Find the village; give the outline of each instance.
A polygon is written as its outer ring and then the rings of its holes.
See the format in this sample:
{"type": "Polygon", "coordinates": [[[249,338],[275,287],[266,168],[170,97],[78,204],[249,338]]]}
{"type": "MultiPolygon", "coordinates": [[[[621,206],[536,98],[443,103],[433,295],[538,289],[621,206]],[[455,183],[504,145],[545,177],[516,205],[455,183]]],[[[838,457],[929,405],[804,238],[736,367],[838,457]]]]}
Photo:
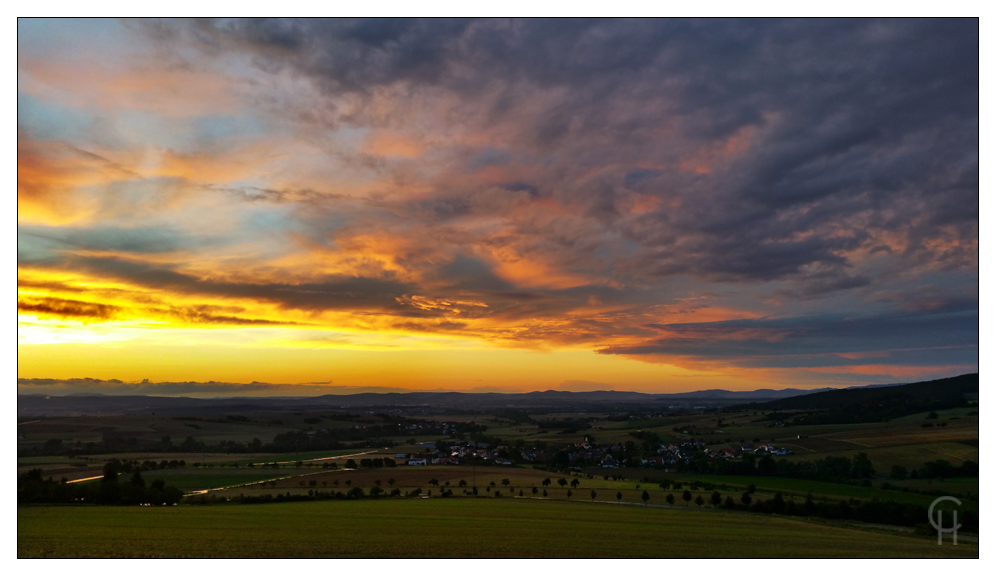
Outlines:
{"type": "Polygon", "coordinates": [[[757,457],[772,456],[786,456],[793,453],[786,448],[764,443],[756,447],[746,442],[737,447],[727,447],[720,449],[708,448],[704,442],[693,439],[679,443],[662,443],[654,447],[645,445],[639,448],[632,440],[622,444],[597,444],[587,435],[584,440],[558,450],[547,448],[541,441],[532,447],[526,447],[521,439],[515,447],[500,445],[492,447],[487,442],[441,440],[434,443],[417,444],[424,449],[420,452],[395,454],[395,459],[404,460],[407,465],[457,465],[463,463],[510,466],[516,464],[544,466],[550,468],[565,468],[598,467],[609,469],[623,466],[668,469],[680,462],[689,463],[694,455],[700,453],[710,458],[737,460],[749,453],[757,457]]]}

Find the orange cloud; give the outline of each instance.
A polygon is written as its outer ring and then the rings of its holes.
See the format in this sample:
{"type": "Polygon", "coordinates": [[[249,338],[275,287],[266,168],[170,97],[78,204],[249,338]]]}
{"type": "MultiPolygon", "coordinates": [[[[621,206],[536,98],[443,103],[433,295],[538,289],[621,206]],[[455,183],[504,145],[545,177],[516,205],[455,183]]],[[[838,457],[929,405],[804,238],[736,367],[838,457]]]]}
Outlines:
{"type": "Polygon", "coordinates": [[[49,60],[36,60],[20,57],[18,61],[18,89],[23,92],[76,108],[111,110],[121,108],[147,111],[171,117],[185,117],[232,113],[239,109],[239,101],[231,80],[216,70],[200,70],[187,66],[163,66],[161,62],[139,61],[123,67],[106,66],[97,59],[49,60]]]}
{"type": "Polygon", "coordinates": [[[65,223],[86,218],[96,207],[94,200],[76,192],[82,187],[104,184],[124,179],[134,178],[135,174],[125,167],[99,155],[84,151],[59,142],[34,141],[19,135],[17,155],[18,174],[17,181],[18,221],[65,223]]]}
{"type": "Polygon", "coordinates": [[[426,149],[425,144],[419,139],[385,131],[378,131],[371,135],[363,144],[361,148],[364,152],[378,156],[383,156],[411,158],[421,155],[426,149]]]}
{"type": "Polygon", "coordinates": [[[703,147],[693,154],[681,159],[678,166],[683,171],[701,174],[710,174],[718,163],[729,160],[747,151],[756,131],[756,126],[745,126],[726,139],[703,147]]]}

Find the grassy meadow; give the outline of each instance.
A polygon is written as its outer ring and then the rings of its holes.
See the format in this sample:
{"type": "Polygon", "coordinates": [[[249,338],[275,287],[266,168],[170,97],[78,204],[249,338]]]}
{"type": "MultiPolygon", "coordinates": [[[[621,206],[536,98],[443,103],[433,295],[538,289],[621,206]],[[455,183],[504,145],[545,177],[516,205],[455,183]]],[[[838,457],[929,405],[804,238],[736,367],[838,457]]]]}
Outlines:
{"type": "Polygon", "coordinates": [[[895,532],[753,514],[590,503],[548,502],[524,499],[464,498],[304,502],[261,505],[152,508],[31,506],[18,508],[18,557],[481,557],[581,557],[604,558],[631,557],[878,557],[978,557],[977,543],[938,546],[935,539],[895,532]]]}

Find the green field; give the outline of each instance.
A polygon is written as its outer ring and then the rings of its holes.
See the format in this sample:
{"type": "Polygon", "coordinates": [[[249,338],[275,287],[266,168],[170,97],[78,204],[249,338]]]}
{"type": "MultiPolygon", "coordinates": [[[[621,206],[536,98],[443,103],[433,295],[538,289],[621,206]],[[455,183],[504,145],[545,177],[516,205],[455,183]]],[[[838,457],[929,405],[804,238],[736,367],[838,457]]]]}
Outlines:
{"type": "Polygon", "coordinates": [[[393,499],[376,501],[332,501],[259,505],[155,508],[129,507],[18,507],[18,557],[562,557],[979,557],[977,544],[939,545],[931,538],[768,516],[717,511],[673,510],[638,506],[503,499],[393,499]]]}
{"type": "MultiPolygon", "coordinates": [[[[797,499],[811,493],[818,499],[849,499],[853,498],[865,500],[877,499],[884,501],[889,500],[897,502],[928,506],[937,497],[891,490],[883,490],[874,486],[865,487],[857,485],[841,484],[794,478],[754,476],[734,476],[683,475],[671,477],[676,480],[687,483],[697,480],[709,483],[727,485],[731,490],[739,491],[750,485],[754,485],[758,491],[773,493],[780,490],[786,498],[794,495],[797,499]]],[[[965,505],[967,509],[977,510],[978,502],[966,501],[965,505]]],[[[943,484],[937,483],[932,486],[943,490],[943,484]]]]}
{"type": "MultiPolygon", "coordinates": [[[[149,471],[141,473],[147,483],[162,478],[168,485],[172,485],[182,490],[187,491],[210,489],[232,486],[286,477],[289,472],[277,470],[267,470],[199,469],[180,469],[166,470],[149,471]]],[[[127,481],[128,475],[123,475],[122,481],[127,481]]]]}

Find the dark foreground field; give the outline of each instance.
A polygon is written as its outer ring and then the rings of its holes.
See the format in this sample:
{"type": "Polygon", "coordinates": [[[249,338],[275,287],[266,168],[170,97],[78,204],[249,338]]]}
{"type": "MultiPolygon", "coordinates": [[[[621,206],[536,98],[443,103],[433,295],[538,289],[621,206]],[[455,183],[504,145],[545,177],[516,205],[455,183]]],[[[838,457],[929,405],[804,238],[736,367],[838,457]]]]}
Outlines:
{"type": "Polygon", "coordinates": [[[936,540],[904,534],[751,514],[590,503],[484,498],[480,499],[442,499],[333,501],[251,505],[155,508],[131,507],[18,507],[18,557],[618,557],[979,557],[977,544],[937,545],[936,540]]]}

